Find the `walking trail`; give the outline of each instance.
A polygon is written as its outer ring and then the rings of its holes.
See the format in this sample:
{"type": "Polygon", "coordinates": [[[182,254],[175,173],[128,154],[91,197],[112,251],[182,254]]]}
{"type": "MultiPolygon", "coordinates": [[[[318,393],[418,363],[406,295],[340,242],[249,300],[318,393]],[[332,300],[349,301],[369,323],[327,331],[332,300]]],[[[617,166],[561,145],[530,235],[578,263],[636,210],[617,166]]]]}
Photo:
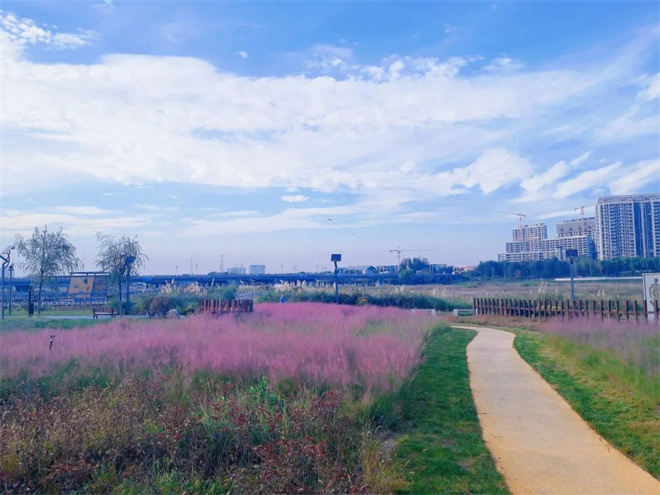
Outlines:
{"type": "Polygon", "coordinates": [[[489,328],[460,326],[480,332],[467,348],[470,382],[485,441],[510,490],[514,495],[633,494],[660,495],[660,483],[618,451],[590,428],[584,421],[513,349],[514,334],[489,328]]]}

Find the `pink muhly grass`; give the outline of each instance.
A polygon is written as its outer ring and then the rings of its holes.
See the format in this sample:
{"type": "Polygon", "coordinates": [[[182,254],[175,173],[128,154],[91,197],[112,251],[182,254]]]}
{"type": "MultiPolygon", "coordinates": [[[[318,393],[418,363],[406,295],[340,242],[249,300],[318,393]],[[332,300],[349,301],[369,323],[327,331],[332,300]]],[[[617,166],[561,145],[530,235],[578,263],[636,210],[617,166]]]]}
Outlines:
{"type": "Polygon", "coordinates": [[[267,375],[273,382],[288,378],[314,385],[324,383],[341,385],[360,384],[369,389],[388,390],[400,383],[418,362],[424,336],[433,321],[426,315],[394,308],[350,307],[310,303],[292,304],[261,304],[250,314],[216,318],[200,315],[181,320],[134,321],[118,320],[102,326],[58,331],[52,352],[48,350],[48,336],[56,331],[48,329],[36,333],[17,331],[0,336],[0,377],[14,376],[25,368],[33,378],[53,371],[53,367],[75,357],[84,368],[95,365],[107,370],[151,368],[156,369],[165,365],[174,365],[188,372],[209,370],[229,376],[251,378],[267,375]]]}
{"type": "Polygon", "coordinates": [[[619,321],[610,319],[588,318],[563,319],[554,318],[540,326],[542,332],[561,336],[575,342],[587,345],[595,349],[602,349],[611,351],[621,359],[652,375],[660,373],[660,327],[654,322],[619,321]]]}

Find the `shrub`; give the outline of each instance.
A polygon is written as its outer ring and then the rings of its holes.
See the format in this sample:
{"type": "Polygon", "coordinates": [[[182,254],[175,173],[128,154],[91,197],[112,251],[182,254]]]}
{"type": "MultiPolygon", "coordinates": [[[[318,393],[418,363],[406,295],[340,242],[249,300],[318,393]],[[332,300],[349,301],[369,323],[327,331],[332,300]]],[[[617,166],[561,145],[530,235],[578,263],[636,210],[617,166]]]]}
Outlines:
{"type": "MultiPolygon", "coordinates": [[[[339,304],[346,305],[370,305],[382,307],[395,307],[407,309],[435,309],[441,311],[450,311],[455,308],[461,308],[470,307],[470,304],[456,301],[452,302],[431,296],[414,293],[403,294],[373,295],[365,294],[358,291],[351,293],[339,293],[339,304]]],[[[258,302],[278,302],[283,294],[288,302],[306,302],[335,303],[335,293],[320,291],[306,291],[281,293],[274,291],[268,291],[259,296],[258,302]]]]}

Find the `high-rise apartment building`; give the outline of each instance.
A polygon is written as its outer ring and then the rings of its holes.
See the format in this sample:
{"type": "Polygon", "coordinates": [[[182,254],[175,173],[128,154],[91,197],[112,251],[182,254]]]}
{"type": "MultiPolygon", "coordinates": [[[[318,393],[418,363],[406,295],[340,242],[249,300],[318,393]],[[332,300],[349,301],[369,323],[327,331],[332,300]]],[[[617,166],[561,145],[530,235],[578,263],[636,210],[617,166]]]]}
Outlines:
{"type": "Polygon", "coordinates": [[[505,253],[498,254],[498,261],[526,261],[545,260],[555,258],[564,260],[566,250],[576,250],[579,256],[593,256],[593,243],[591,235],[579,233],[571,235],[567,232],[554,238],[547,238],[547,228],[544,223],[530,225],[523,225],[513,229],[512,241],[505,244],[505,253]]]}
{"type": "Polygon", "coordinates": [[[521,225],[513,230],[513,242],[522,241],[532,241],[536,239],[547,239],[547,226],[543,222],[538,224],[526,225],[521,225]]]}
{"type": "Polygon", "coordinates": [[[577,235],[588,235],[593,238],[595,238],[596,221],[595,217],[590,217],[586,218],[565,220],[557,224],[556,228],[558,237],[565,237],[577,235]]]}
{"type": "Polygon", "coordinates": [[[596,233],[598,258],[604,260],[622,257],[655,257],[660,256],[660,194],[636,194],[621,196],[608,196],[600,197],[596,205],[596,233]]]}

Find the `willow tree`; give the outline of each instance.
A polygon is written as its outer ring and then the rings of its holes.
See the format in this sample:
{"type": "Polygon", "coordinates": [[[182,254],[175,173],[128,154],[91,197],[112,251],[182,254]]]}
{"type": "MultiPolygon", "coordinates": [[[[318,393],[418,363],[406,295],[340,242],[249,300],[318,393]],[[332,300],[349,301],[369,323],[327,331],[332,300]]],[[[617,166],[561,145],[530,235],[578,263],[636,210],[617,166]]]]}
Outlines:
{"type": "Polygon", "coordinates": [[[67,236],[61,229],[49,232],[46,225],[42,232],[36,226],[31,237],[26,239],[19,235],[16,236],[15,246],[18,254],[23,260],[19,265],[28,272],[33,280],[37,285],[37,310],[39,315],[41,311],[42,293],[44,284],[50,281],[56,276],[75,270],[79,263],[74,246],[68,241],[67,236]]]}
{"type": "Polygon", "coordinates": [[[148,258],[143,252],[137,237],[131,238],[124,235],[119,238],[98,233],[97,238],[99,245],[99,251],[96,263],[102,270],[107,271],[110,275],[110,282],[117,284],[118,292],[119,310],[121,315],[123,310],[122,287],[125,278],[127,283],[129,277],[137,274],[144,265],[148,258]]]}

